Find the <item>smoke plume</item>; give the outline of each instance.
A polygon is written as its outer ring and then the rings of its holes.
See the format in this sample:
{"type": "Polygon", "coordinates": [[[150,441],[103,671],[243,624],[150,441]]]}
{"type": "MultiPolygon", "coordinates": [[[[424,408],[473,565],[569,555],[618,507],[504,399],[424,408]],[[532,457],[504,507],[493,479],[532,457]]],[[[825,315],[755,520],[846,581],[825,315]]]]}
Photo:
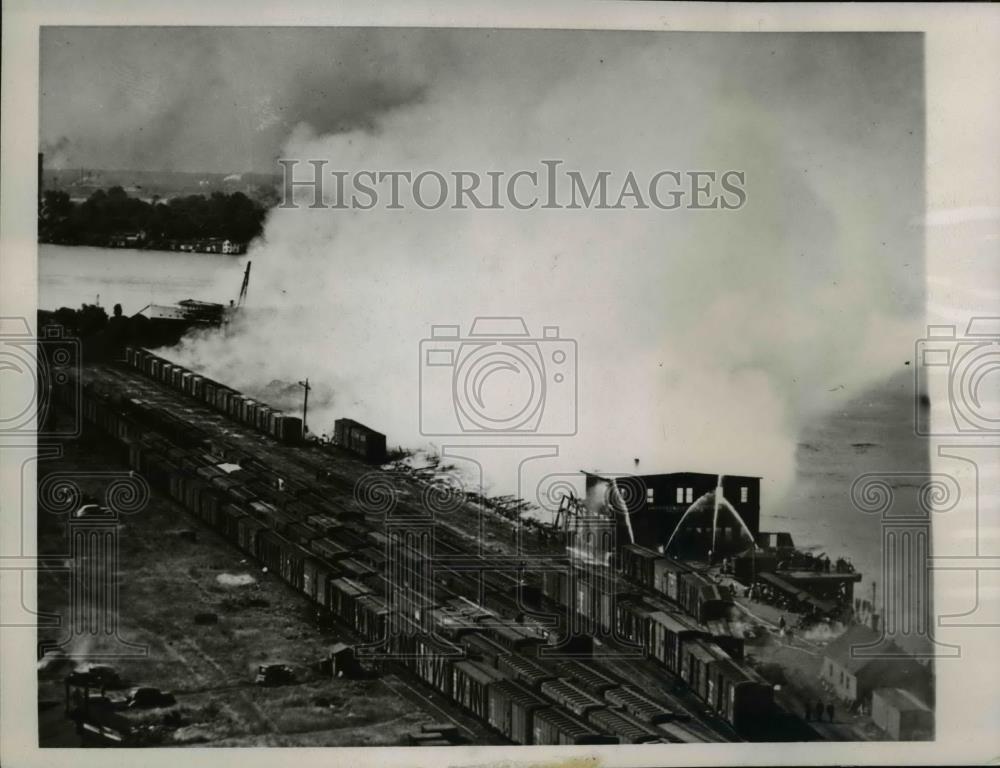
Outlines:
{"type": "MultiPolygon", "coordinates": [[[[741,210],[386,210],[275,209],[253,249],[248,311],[228,332],[186,341],[168,354],[259,398],[307,376],[314,385],[309,422],[314,433],[330,432],[334,417],[350,416],[388,434],[390,445],[426,446],[419,429],[419,344],[434,324],[460,324],[464,334],[476,316],[523,316],[534,336],[553,324],[579,345],[579,433],[559,441],[560,455],[544,472],[596,469],[612,472],[642,471],[696,470],[764,476],[766,499],[776,499],[794,476],[794,445],[800,424],[896,370],[910,351],[922,300],[921,233],[909,225],[922,208],[922,97],[920,41],[906,35],[675,35],[669,34],[440,30],[448,51],[422,57],[409,46],[372,75],[386,94],[403,81],[418,97],[356,124],[347,121],[331,132],[303,119],[288,136],[282,155],[340,170],[540,171],[540,160],[556,158],[588,179],[601,170],[650,175],[659,170],[742,170],[746,175],[747,204],[741,210]]],[[[486,469],[488,483],[509,491],[510,468],[486,469]]]]}

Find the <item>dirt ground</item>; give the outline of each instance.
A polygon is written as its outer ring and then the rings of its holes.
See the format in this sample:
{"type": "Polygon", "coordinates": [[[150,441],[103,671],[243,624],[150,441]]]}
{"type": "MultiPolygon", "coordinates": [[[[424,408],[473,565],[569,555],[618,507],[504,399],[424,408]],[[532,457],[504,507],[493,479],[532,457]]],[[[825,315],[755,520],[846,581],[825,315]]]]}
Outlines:
{"type": "MultiPolygon", "coordinates": [[[[157,738],[164,745],[242,746],[265,745],[404,745],[406,734],[424,723],[450,721],[458,725],[467,743],[503,743],[503,739],[414,681],[389,674],[381,679],[345,680],[322,675],[316,666],[336,641],[352,642],[347,632],[320,628],[308,602],[168,499],[154,492],[146,506],[118,524],[117,633],[73,634],[67,573],[41,573],[39,580],[39,608],[66,616],[63,629],[39,630],[40,643],[64,644],[39,662],[40,746],[69,746],[78,743],[70,722],[64,718],[64,677],[80,661],[112,665],[129,685],[152,685],[177,696],[176,707],[137,712],[129,716],[134,722],[171,723],[157,738]],[[254,686],[256,666],[268,662],[284,662],[294,668],[298,684],[271,688],[254,686]],[[197,614],[215,614],[215,623],[195,623],[197,614]]],[[[80,473],[73,481],[85,492],[102,500],[111,479],[102,473],[127,470],[107,442],[66,442],[63,457],[39,463],[39,480],[54,472],[80,473]]],[[[56,555],[68,552],[67,518],[39,510],[39,553],[56,555]]]]}
{"type": "Polygon", "coordinates": [[[826,715],[821,723],[811,719],[808,725],[824,739],[837,741],[880,740],[886,738],[871,722],[869,718],[850,713],[845,706],[833,699],[820,683],[820,675],[826,643],[805,638],[793,633],[789,637],[778,630],[777,623],[782,615],[791,626],[799,619],[796,615],[764,604],[751,602],[739,597],[736,602],[765,630],[755,642],[747,644],[746,653],[767,680],[781,687],[776,692],[776,699],[789,711],[801,717],[805,717],[807,701],[814,709],[816,702],[833,703],[835,710],[833,722],[829,722],[826,715]]]}

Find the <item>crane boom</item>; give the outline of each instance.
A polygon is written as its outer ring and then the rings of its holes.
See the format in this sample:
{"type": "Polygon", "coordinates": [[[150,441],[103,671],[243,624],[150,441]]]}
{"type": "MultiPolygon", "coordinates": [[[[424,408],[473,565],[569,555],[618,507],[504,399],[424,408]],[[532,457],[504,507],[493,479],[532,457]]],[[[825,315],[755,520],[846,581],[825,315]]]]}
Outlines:
{"type": "Polygon", "coordinates": [[[241,307],[245,304],[248,287],[250,272],[252,261],[248,261],[246,267],[237,303],[237,308],[241,307]]]}

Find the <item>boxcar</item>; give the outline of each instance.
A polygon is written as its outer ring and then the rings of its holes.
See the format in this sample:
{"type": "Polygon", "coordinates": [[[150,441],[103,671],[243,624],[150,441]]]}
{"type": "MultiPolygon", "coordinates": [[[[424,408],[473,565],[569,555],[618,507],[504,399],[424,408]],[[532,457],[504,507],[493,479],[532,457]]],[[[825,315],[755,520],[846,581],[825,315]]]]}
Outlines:
{"type": "Polygon", "coordinates": [[[620,570],[628,579],[652,590],[654,581],[654,563],[660,556],[657,552],[637,544],[627,544],[620,549],[620,570]]]}
{"type": "Polygon", "coordinates": [[[592,709],[604,707],[606,703],[564,679],[557,679],[545,682],[541,686],[541,693],[557,702],[572,713],[578,716],[584,716],[592,709]]]}
{"type": "Polygon", "coordinates": [[[550,600],[559,605],[566,606],[571,605],[570,595],[569,597],[570,578],[567,572],[563,570],[551,571],[547,570],[542,573],[542,590],[544,595],[550,600]]]}
{"type": "Polygon", "coordinates": [[[683,643],[682,650],[680,675],[691,690],[703,700],[707,701],[708,665],[717,660],[710,641],[695,639],[683,643]]]}
{"type": "Polygon", "coordinates": [[[498,658],[497,667],[506,677],[519,682],[530,688],[539,689],[544,682],[555,679],[555,675],[538,662],[530,658],[514,654],[510,654],[498,658]]]}
{"type": "Polygon", "coordinates": [[[357,629],[367,640],[374,642],[382,640],[386,637],[388,622],[388,609],[383,598],[373,594],[359,597],[357,601],[357,629]]]}
{"type": "Polygon", "coordinates": [[[225,537],[232,542],[238,544],[239,540],[240,523],[248,514],[245,509],[233,504],[222,505],[222,532],[225,537]]]}
{"type": "Polygon", "coordinates": [[[334,443],[373,463],[381,463],[385,461],[386,455],[386,439],[385,435],[353,420],[345,418],[336,419],[334,426],[334,443]]]}
{"type": "Polygon", "coordinates": [[[494,668],[498,667],[499,659],[510,654],[506,649],[478,632],[471,632],[462,636],[458,643],[464,648],[467,659],[478,661],[494,668]]]}
{"type": "Polygon", "coordinates": [[[642,648],[647,655],[652,655],[652,633],[650,617],[654,611],[651,607],[640,602],[628,599],[619,599],[615,605],[617,620],[616,627],[618,636],[642,648]]]}
{"type": "Polygon", "coordinates": [[[550,702],[541,696],[518,683],[511,680],[503,680],[491,686],[488,719],[490,725],[516,744],[529,745],[533,743],[533,716],[535,712],[548,706],[550,702]]]}
{"type": "Polygon", "coordinates": [[[491,685],[503,680],[502,673],[480,662],[465,660],[452,663],[452,696],[455,701],[483,720],[487,720],[489,712],[489,690],[491,685]]]}
{"type": "Polygon", "coordinates": [[[572,680],[575,685],[593,695],[600,696],[606,691],[619,686],[621,682],[588,664],[583,664],[576,661],[569,661],[561,665],[559,669],[561,675],[572,680]]]}
{"type": "Polygon", "coordinates": [[[241,550],[248,554],[253,555],[256,559],[257,545],[257,537],[260,532],[268,530],[267,526],[263,523],[250,515],[239,519],[238,524],[238,544],[241,550]]]}
{"type": "Polygon", "coordinates": [[[461,658],[461,650],[440,638],[420,631],[419,626],[412,622],[404,625],[410,627],[408,635],[396,635],[392,640],[397,643],[408,640],[406,664],[414,669],[420,678],[449,697],[457,700],[465,706],[470,707],[473,695],[469,690],[469,686],[462,677],[461,693],[468,698],[468,702],[458,699],[456,688],[460,681],[454,674],[454,666],[461,658]]]}
{"type": "Polygon", "coordinates": [[[441,605],[433,609],[432,621],[436,632],[442,636],[455,640],[466,634],[482,629],[481,624],[485,621],[498,619],[493,613],[469,600],[460,597],[444,601],[441,605]]]}
{"type": "Polygon", "coordinates": [[[588,712],[586,720],[602,731],[615,734],[622,743],[634,744],[655,742],[660,739],[660,735],[654,730],[623,715],[606,708],[600,708],[588,712]]]}
{"type": "Polygon", "coordinates": [[[290,523],[287,528],[286,536],[290,539],[301,545],[306,546],[313,541],[324,537],[324,532],[318,528],[306,522],[299,521],[290,523]]]}
{"type": "Polygon", "coordinates": [[[255,426],[259,431],[268,432],[269,415],[271,411],[270,407],[260,402],[257,407],[255,419],[255,426]]]}
{"type": "Polygon", "coordinates": [[[538,745],[612,744],[620,743],[616,737],[600,733],[596,729],[556,705],[534,711],[533,724],[533,744],[538,745]]]}
{"type": "Polygon", "coordinates": [[[511,652],[537,657],[539,648],[545,643],[543,639],[512,621],[498,617],[494,617],[485,620],[482,625],[484,632],[495,641],[511,652]]]}
{"type": "Polygon", "coordinates": [[[710,663],[707,671],[706,702],[736,728],[745,732],[751,731],[771,714],[773,703],[773,687],[765,681],[755,672],[730,658],[721,649],[716,659],[710,663]]]}
{"type": "Polygon", "coordinates": [[[332,613],[336,615],[352,627],[358,627],[358,601],[361,597],[371,594],[371,590],[367,587],[348,578],[341,577],[330,580],[327,585],[327,596],[324,602],[332,613]]]}
{"type": "Polygon", "coordinates": [[[702,623],[715,619],[726,617],[733,606],[732,598],[717,585],[699,574],[692,572],[679,575],[678,586],[679,592],[678,601],[685,611],[702,623]]]}
{"type": "Polygon", "coordinates": [[[334,563],[346,558],[350,551],[347,547],[329,538],[320,538],[310,542],[308,548],[312,551],[330,562],[334,563]]]}
{"type": "Polygon", "coordinates": [[[314,556],[308,556],[304,559],[302,583],[302,591],[313,601],[325,606],[326,586],[327,582],[336,571],[333,566],[322,559],[314,556]]]}
{"type": "Polygon", "coordinates": [[[685,642],[698,638],[706,637],[704,632],[686,617],[676,612],[656,611],[650,615],[651,637],[650,651],[652,656],[662,663],[665,667],[676,674],[680,672],[681,658],[681,651],[685,642]]]}
{"type": "Polygon", "coordinates": [[[290,444],[294,444],[302,441],[302,422],[300,418],[286,415],[277,415],[274,421],[274,436],[281,441],[290,444]]]}
{"type": "Polygon", "coordinates": [[[675,602],[679,602],[679,587],[678,583],[680,575],[691,571],[686,566],[672,558],[661,556],[653,562],[653,589],[669,598],[675,602]]]}
{"type": "Polygon", "coordinates": [[[674,711],[628,685],[623,685],[605,692],[604,696],[606,700],[615,706],[627,712],[633,717],[645,723],[656,724],[669,721],[676,718],[674,711]]]}

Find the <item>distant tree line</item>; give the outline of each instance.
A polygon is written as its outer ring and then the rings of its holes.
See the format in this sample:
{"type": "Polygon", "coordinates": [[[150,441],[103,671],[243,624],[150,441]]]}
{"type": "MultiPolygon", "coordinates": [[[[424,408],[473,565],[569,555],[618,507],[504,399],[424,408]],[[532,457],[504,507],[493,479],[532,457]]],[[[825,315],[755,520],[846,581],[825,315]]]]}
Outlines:
{"type": "Polygon", "coordinates": [[[245,244],[261,233],[266,210],[262,205],[240,192],[229,194],[214,192],[211,196],[193,195],[161,201],[155,198],[149,202],[129,196],[122,187],[116,186],[106,190],[97,190],[83,203],[74,203],[65,191],[45,190],[39,212],[39,239],[43,242],[105,246],[123,236],[133,236],[135,247],[168,247],[171,241],[194,241],[221,238],[245,244]]]}

